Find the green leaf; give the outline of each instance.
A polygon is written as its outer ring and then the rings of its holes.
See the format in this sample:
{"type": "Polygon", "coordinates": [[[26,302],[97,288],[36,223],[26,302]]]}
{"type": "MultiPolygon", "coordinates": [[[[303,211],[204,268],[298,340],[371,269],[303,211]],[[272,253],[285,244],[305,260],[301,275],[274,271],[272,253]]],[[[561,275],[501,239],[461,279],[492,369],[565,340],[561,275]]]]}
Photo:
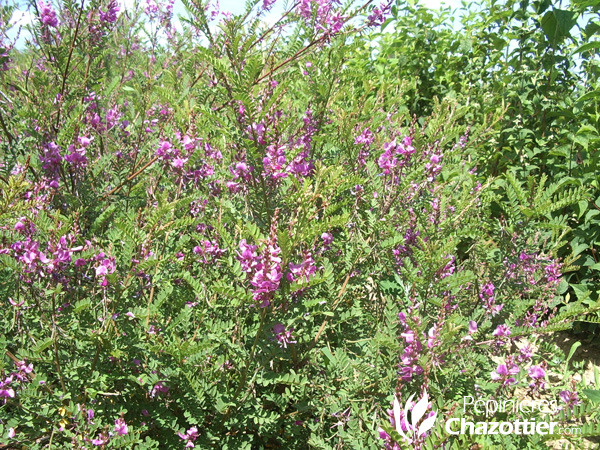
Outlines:
{"type": "Polygon", "coordinates": [[[34,353],[40,353],[52,345],[53,341],[53,339],[52,338],[49,338],[37,343],[37,345],[32,349],[34,353]]]}
{"type": "Polygon", "coordinates": [[[581,342],[577,341],[571,346],[569,353],[565,362],[565,378],[567,373],[568,369],[569,362],[578,348],[581,346],[581,342]]]}
{"type": "Polygon", "coordinates": [[[558,40],[569,35],[569,32],[576,23],[579,13],[570,11],[558,9],[553,9],[555,10],[546,12],[541,22],[541,26],[545,33],[551,43],[554,43],[558,40]]]}
{"type": "Polygon", "coordinates": [[[593,402],[596,403],[600,403],[600,390],[585,389],[582,391],[585,396],[593,402]]]}
{"type": "Polygon", "coordinates": [[[583,53],[592,49],[599,49],[600,47],[600,41],[594,41],[584,44],[579,47],[572,53],[577,54],[583,53]]]}

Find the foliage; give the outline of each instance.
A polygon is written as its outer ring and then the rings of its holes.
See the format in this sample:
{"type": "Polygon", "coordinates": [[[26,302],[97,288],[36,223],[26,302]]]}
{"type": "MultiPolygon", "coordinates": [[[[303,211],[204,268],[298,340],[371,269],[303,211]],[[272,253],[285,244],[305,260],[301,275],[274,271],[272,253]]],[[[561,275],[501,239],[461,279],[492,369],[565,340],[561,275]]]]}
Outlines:
{"type": "MultiPolygon", "coordinates": [[[[598,434],[590,415],[600,386],[577,385],[569,360],[547,338],[600,310],[593,288],[595,268],[580,256],[594,254],[595,215],[586,212],[594,196],[586,184],[594,169],[581,164],[564,179],[563,155],[552,154],[549,143],[572,138],[561,126],[584,126],[577,117],[549,117],[550,110],[578,78],[547,66],[553,92],[536,84],[516,103],[497,102],[503,87],[516,90],[540,67],[505,68],[499,50],[511,55],[512,20],[530,20],[514,10],[497,24],[497,7],[465,17],[465,30],[475,32],[481,47],[455,44],[456,32],[444,27],[425,29],[436,18],[420,7],[307,1],[291,4],[275,24],[264,20],[273,2],[249,2],[244,15],[223,15],[205,3],[188,1],[183,32],[175,28],[170,5],[151,2],[122,12],[115,2],[31,4],[36,17],[26,49],[9,48],[2,83],[0,162],[0,302],[6,312],[0,337],[0,444],[32,448],[289,448],[462,448],[476,442],[488,448],[546,448],[550,436],[453,436],[442,425],[405,443],[390,426],[387,410],[396,396],[404,402],[414,393],[445,419],[459,416],[463,396],[558,399],[551,420],[578,420],[586,436],[598,434]],[[527,106],[522,114],[536,138],[509,128],[506,117],[527,106]],[[507,37],[487,58],[494,22],[507,37]],[[373,32],[403,18],[413,18],[387,35],[373,32]],[[482,73],[490,73],[491,84],[472,85],[482,73]],[[381,63],[394,52],[395,66],[381,63]],[[380,53],[366,55],[375,43],[380,53]],[[468,60],[466,74],[456,69],[468,60]]],[[[528,62],[547,57],[560,64],[574,15],[548,4],[539,26],[554,50],[532,47],[528,62]]],[[[581,65],[594,74],[592,62],[581,65]]]]}

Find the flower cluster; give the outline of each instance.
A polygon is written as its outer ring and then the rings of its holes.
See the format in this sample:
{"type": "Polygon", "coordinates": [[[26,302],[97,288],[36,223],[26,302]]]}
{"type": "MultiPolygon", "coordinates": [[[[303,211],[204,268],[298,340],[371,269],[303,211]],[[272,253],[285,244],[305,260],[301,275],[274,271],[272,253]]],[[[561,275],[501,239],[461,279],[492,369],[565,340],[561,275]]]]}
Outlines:
{"type": "Polygon", "coordinates": [[[229,167],[229,170],[233,176],[233,178],[226,182],[227,188],[233,193],[239,192],[242,188],[242,184],[240,182],[242,181],[246,183],[250,181],[252,178],[251,172],[253,171],[253,167],[242,161],[243,162],[238,162],[229,167]]]}
{"type": "MultiPolygon", "coordinates": [[[[100,432],[95,438],[91,440],[92,445],[97,446],[103,446],[107,444],[113,436],[123,436],[128,434],[129,430],[128,426],[124,419],[121,417],[115,420],[113,430],[100,432]]],[[[94,417],[94,411],[90,408],[87,412],[87,418],[88,422],[93,423],[92,421],[94,417]]]]}
{"type": "Polygon", "coordinates": [[[267,151],[263,161],[264,169],[267,176],[275,180],[287,177],[286,166],[286,155],[283,146],[275,144],[267,146],[267,151]]]}
{"type": "Polygon", "coordinates": [[[208,240],[204,240],[199,245],[194,247],[193,252],[198,255],[202,258],[202,262],[206,264],[213,262],[225,253],[226,249],[219,248],[218,244],[214,242],[208,240]]]}
{"type": "Polygon", "coordinates": [[[355,138],[354,144],[360,146],[359,153],[357,159],[359,165],[364,166],[370,154],[369,149],[374,140],[374,135],[368,127],[363,130],[361,134],[355,138]]]}
{"type": "Polygon", "coordinates": [[[566,390],[564,390],[560,392],[560,397],[562,401],[566,404],[569,409],[573,409],[574,406],[581,404],[581,402],[578,396],[577,392],[566,390]]]}
{"type": "MultiPolygon", "coordinates": [[[[49,275],[53,274],[60,278],[65,277],[62,272],[71,261],[73,253],[80,251],[84,248],[83,246],[73,247],[75,238],[71,235],[66,235],[59,238],[56,242],[52,241],[48,242],[45,251],[40,250],[40,243],[28,237],[22,241],[17,241],[10,246],[14,257],[22,264],[24,279],[31,281],[31,276],[35,275],[39,278],[43,278],[49,275]]],[[[24,230],[24,225],[22,227],[17,224],[17,230],[24,230]]]]}
{"type": "Polygon", "coordinates": [[[280,346],[283,348],[287,348],[287,345],[291,343],[296,343],[292,335],[294,328],[292,327],[286,330],[285,326],[281,323],[277,323],[277,324],[273,326],[273,333],[280,346]]]}
{"type": "Polygon", "coordinates": [[[111,24],[117,21],[117,15],[120,10],[119,6],[116,0],[111,0],[107,7],[106,11],[100,9],[99,13],[100,17],[100,21],[109,24],[111,24]]]}
{"type": "Polygon", "coordinates": [[[17,371],[13,372],[6,376],[0,379],[0,398],[5,404],[9,398],[15,398],[17,390],[22,388],[24,384],[30,381],[30,375],[33,371],[33,364],[28,364],[24,361],[16,361],[17,371]]]}
{"type": "Polygon", "coordinates": [[[50,27],[58,27],[58,20],[55,12],[49,3],[47,4],[43,2],[38,2],[38,8],[40,16],[40,20],[43,25],[50,27]]]}
{"type": "Polygon", "coordinates": [[[304,252],[303,257],[303,261],[299,264],[295,264],[289,263],[290,271],[286,277],[288,281],[293,282],[297,280],[305,279],[305,282],[309,283],[308,282],[311,276],[315,274],[317,269],[313,258],[311,252],[304,252]]]}
{"type": "Polygon", "coordinates": [[[177,433],[180,438],[186,443],[185,448],[195,448],[194,441],[198,438],[199,434],[196,426],[190,428],[184,433],[179,432],[177,433]]]}
{"type": "Polygon", "coordinates": [[[499,364],[496,370],[491,373],[491,380],[501,382],[503,387],[504,386],[517,383],[514,376],[520,372],[519,367],[513,362],[512,357],[509,356],[507,359],[505,364],[499,364]]]}
{"type": "Polygon", "coordinates": [[[489,282],[482,286],[480,291],[479,296],[483,304],[483,307],[486,311],[488,315],[489,313],[492,317],[498,314],[502,309],[504,305],[502,304],[496,304],[495,299],[495,287],[493,283],[489,282]]]}
{"type": "Polygon", "coordinates": [[[86,149],[94,139],[93,137],[91,138],[80,136],[78,139],[78,146],[71,144],[68,148],[69,153],[63,158],[76,169],[83,168],[87,167],[88,160],[86,156],[86,149]]]}
{"type": "Polygon", "coordinates": [[[383,147],[384,151],[379,157],[378,162],[379,167],[384,170],[384,174],[388,175],[395,169],[404,167],[410,159],[411,155],[415,153],[415,149],[412,144],[412,138],[409,136],[404,136],[399,144],[395,139],[390,142],[384,143],[383,147]]]}
{"type": "Polygon", "coordinates": [[[388,1],[387,3],[381,3],[379,7],[374,7],[371,13],[367,18],[367,26],[379,26],[383,24],[386,19],[386,15],[390,13],[392,1],[388,1]]]}
{"type": "Polygon", "coordinates": [[[342,17],[339,11],[334,10],[333,5],[334,1],[330,0],[301,0],[298,9],[299,15],[309,22],[313,19],[313,10],[316,23],[316,28],[324,32],[328,36],[336,35],[341,29],[346,19],[342,17]]]}
{"type": "Polygon", "coordinates": [[[240,252],[236,252],[243,269],[248,275],[252,286],[253,298],[256,303],[261,307],[266,307],[270,305],[273,293],[278,290],[281,279],[283,275],[281,265],[282,261],[280,255],[281,251],[277,243],[277,232],[276,225],[278,216],[274,216],[269,239],[265,243],[262,254],[257,254],[257,246],[248,244],[244,238],[239,245],[240,252]]]}
{"type": "Polygon", "coordinates": [[[528,367],[528,374],[532,381],[529,386],[533,391],[537,392],[540,390],[544,389],[545,385],[545,377],[546,373],[542,365],[536,365],[528,367]]]}
{"type": "Polygon", "coordinates": [[[104,287],[108,285],[107,275],[114,273],[116,268],[115,265],[115,261],[114,257],[109,257],[103,252],[99,252],[94,258],[97,264],[95,268],[96,277],[100,280],[100,285],[104,287]]]}
{"type": "Polygon", "coordinates": [[[404,382],[408,382],[412,380],[413,376],[423,374],[423,368],[418,364],[419,358],[423,350],[423,347],[416,332],[410,326],[407,321],[407,317],[405,313],[399,313],[400,324],[405,328],[401,334],[401,336],[405,344],[403,352],[400,358],[400,363],[399,367],[400,371],[400,377],[404,382]]]}

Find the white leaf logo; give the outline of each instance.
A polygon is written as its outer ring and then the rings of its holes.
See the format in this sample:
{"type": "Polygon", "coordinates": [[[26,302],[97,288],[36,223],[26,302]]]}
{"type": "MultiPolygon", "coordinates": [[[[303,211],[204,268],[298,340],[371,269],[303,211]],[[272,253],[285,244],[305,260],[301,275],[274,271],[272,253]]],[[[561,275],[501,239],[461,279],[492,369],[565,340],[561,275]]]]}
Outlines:
{"type": "Polygon", "coordinates": [[[433,428],[437,415],[435,411],[432,415],[424,420],[418,425],[427,412],[429,400],[427,392],[425,390],[423,397],[413,406],[412,411],[409,407],[415,394],[411,394],[406,403],[402,414],[400,403],[395,395],[394,397],[393,408],[393,412],[396,430],[409,444],[412,443],[414,438],[424,435],[428,431],[433,428]],[[407,421],[409,410],[411,411],[411,425],[409,425],[407,421]],[[407,431],[406,433],[403,429],[403,426],[407,431]]]}
{"type": "Polygon", "coordinates": [[[401,408],[398,400],[396,396],[394,396],[394,416],[396,428],[396,430],[399,434],[403,435],[400,418],[401,418],[401,408]]]}
{"type": "Polygon", "coordinates": [[[413,429],[416,429],[418,423],[422,418],[425,414],[429,400],[426,391],[424,395],[416,404],[412,410],[412,423],[413,429]]]}
{"type": "Polygon", "coordinates": [[[434,414],[430,417],[424,420],[421,424],[418,430],[418,436],[424,435],[426,432],[433,428],[437,414],[435,411],[434,414]]]}

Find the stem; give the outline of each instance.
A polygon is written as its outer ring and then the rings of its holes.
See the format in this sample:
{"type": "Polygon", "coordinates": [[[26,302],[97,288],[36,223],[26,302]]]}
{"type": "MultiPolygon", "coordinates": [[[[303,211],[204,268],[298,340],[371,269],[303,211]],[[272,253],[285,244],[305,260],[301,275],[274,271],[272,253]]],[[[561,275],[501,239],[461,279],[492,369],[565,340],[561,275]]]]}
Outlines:
{"type": "Polygon", "coordinates": [[[12,135],[9,131],[4,121],[1,109],[0,110],[0,124],[6,136],[10,146],[11,145],[12,145],[14,139],[12,135]]]}
{"type": "Polygon", "coordinates": [[[118,186],[114,188],[106,194],[104,195],[103,199],[104,199],[109,196],[120,191],[127,181],[131,181],[133,179],[138,175],[141,173],[157,160],[158,160],[158,156],[155,156],[136,172],[128,177],[125,181],[118,186]]]}
{"type": "Polygon", "coordinates": [[[68,76],[69,72],[69,68],[72,58],[73,52],[78,35],[80,27],[81,19],[83,13],[85,0],[82,0],[74,34],[73,39],[70,46],[69,53],[66,64],[64,73],[62,78],[61,95],[59,102],[57,117],[56,122],[57,129],[60,123],[60,118],[64,95],[66,87],[66,83],[68,76]]]}
{"type": "Polygon", "coordinates": [[[55,303],[55,293],[52,296],[52,322],[53,326],[52,335],[55,362],[62,390],[66,393],[66,389],[61,369],[58,350],[58,346],[56,336],[56,329],[55,314],[56,310],[55,303]]]}
{"type": "MultiPolygon", "coordinates": [[[[232,398],[233,403],[238,398],[246,383],[249,367],[251,363],[254,359],[256,349],[258,342],[263,330],[266,316],[266,308],[262,308],[259,328],[255,336],[248,360],[247,360],[243,370],[240,382],[232,398]]],[[[229,415],[227,413],[226,417],[229,415]]]]}

